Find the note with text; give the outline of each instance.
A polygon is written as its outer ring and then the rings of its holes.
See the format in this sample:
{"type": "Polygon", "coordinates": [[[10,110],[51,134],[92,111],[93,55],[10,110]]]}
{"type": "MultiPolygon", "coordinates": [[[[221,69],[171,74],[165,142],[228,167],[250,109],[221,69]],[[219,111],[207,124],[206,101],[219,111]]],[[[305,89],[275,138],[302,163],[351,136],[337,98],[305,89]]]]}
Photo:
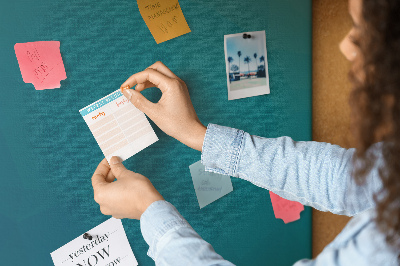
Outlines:
{"type": "Polygon", "coordinates": [[[297,220],[300,219],[300,213],[304,210],[304,206],[301,203],[293,201],[287,200],[281,197],[270,191],[270,196],[273,209],[275,216],[278,219],[282,219],[284,222],[286,224],[297,220]]]}
{"type": "Polygon", "coordinates": [[[196,194],[200,208],[202,208],[220,198],[233,191],[233,187],[231,181],[230,176],[223,175],[211,172],[205,171],[205,166],[199,161],[189,166],[190,171],[192,178],[196,194]]]}
{"type": "Polygon", "coordinates": [[[161,43],[174,38],[185,34],[191,32],[191,31],[187,23],[180,6],[178,0],[159,0],[155,1],[141,0],[137,0],[138,7],[142,17],[154,38],[157,44],[161,43]]]}
{"type": "Polygon", "coordinates": [[[112,93],[93,103],[79,111],[88,126],[108,162],[112,156],[117,156],[125,160],[147,147],[156,142],[158,139],[144,113],[139,110],[122,94],[120,90],[117,90],[112,93]]]}
{"type": "Polygon", "coordinates": [[[113,218],[111,218],[87,232],[91,237],[91,239],[83,238],[83,234],[51,253],[52,260],[55,266],[92,266],[97,265],[112,266],[116,265],[125,266],[134,266],[138,265],[137,261],[133,253],[124,230],[121,220],[113,218]]]}
{"type": "Polygon", "coordinates": [[[67,78],[63,62],[60,51],[60,42],[56,41],[37,41],[39,42],[17,43],[15,44],[14,48],[24,83],[33,83],[36,90],[60,88],[60,81],[67,78]]]}

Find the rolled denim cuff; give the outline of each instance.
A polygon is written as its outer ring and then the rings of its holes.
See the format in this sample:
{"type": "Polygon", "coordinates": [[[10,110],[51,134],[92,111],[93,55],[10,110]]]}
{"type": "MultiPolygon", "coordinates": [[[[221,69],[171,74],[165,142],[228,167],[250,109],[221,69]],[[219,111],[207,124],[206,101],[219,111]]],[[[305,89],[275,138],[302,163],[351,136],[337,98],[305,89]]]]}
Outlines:
{"type": "Polygon", "coordinates": [[[207,171],[213,172],[225,175],[236,176],[236,172],[238,167],[243,144],[244,131],[236,129],[212,124],[208,124],[206,133],[203,144],[201,157],[201,161],[207,171]]]}

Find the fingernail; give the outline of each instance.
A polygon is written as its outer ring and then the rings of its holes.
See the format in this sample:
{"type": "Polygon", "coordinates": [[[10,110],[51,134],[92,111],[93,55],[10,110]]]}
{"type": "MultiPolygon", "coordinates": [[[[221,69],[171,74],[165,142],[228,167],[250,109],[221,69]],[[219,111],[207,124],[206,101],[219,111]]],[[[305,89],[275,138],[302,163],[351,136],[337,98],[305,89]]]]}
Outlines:
{"type": "Polygon", "coordinates": [[[127,89],[123,91],[123,93],[126,97],[126,99],[127,97],[129,101],[130,100],[132,96],[132,91],[129,89],[127,89]]]}
{"type": "Polygon", "coordinates": [[[130,89],[129,85],[127,85],[123,87],[122,86],[120,87],[122,92],[127,89],[130,89]]]}
{"type": "Polygon", "coordinates": [[[110,163],[113,164],[117,164],[122,162],[121,158],[116,156],[114,156],[110,159],[110,163]]]}

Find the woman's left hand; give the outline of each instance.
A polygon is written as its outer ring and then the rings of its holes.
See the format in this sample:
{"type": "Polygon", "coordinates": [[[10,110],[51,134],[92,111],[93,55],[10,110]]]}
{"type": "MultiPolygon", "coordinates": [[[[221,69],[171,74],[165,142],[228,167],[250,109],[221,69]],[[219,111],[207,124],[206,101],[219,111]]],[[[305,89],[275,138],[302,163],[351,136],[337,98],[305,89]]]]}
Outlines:
{"type": "Polygon", "coordinates": [[[164,199],[151,183],[149,179],[142,175],[128,170],[126,169],[118,157],[111,157],[110,166],[105,158],[98,166],[92,177],[92,184],[94,191],[94,199],[100,206],[100,211],[106,215],[111,215],[115,218],[121,219],[124,218],[139,219],[143,213],[153,202],[164,199]],[[114,182],[113,182],[115,178],[118,179],[114,182]]]}

